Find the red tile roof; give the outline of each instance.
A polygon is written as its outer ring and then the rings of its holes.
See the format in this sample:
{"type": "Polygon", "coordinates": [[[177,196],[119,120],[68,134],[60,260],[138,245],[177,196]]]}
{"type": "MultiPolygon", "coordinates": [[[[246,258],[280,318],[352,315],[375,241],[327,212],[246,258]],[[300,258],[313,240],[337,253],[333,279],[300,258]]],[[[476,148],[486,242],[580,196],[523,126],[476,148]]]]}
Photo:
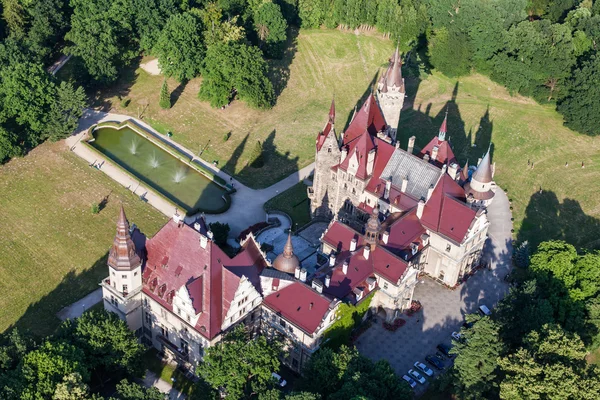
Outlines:
{"type": "Polygon", "coordinates": [[[347,170],[351,161],[355,156],[358,161],[358,166],[355,176],[360,179],[366,179],[368,175],[367,172],[368,155],[371,150],[375,149],[375,138],[365,131],[358,139],[350,143],[347,157],[342,162],[340,166],[343,170],[347,170]]]}
{"type": "Polygon", "coordinates": [[[327,137],[331,131],[334,125],[335,117],[335,107],[334,100],[332,100],[328,117],[328,121],[322,131],[317,135],[316,145],[317,151],[320,151],[327,137]]]}
{"type": "Polygon", "coordinates": [[[318,328],[329,309],[331,301],[318,293],[306,285],[297,281],[274,293],[270,294],[264,299],[263,304],[278,313],[287,320],[309,334],[313,334],[318,328]]]}
{"type": "Polygon", "coordinates": [[[389,250],[397,254],[407,254],[411,257],[411,244],[415,243],[422,247],[421,235],[427,232],[416,215],[416,208],[414,208],[409,211],[397,217],[394,214],[389,217],[392,221],[389,227],[389,236],[388,243],[381,245],[389,250]]]}
{"type": "Polygon", "coordinates": [[[436,145],[438,148],[438,152],[435,160],[435,164],[440,167],[445,164],[450,164],[456,162],[456,158],[448,141],[444,140],[440,140],[438,136],[436,136],[423,148],[419,154],[421,158],[427,153],[431,157],[433,149],[436,145]]]}
{"type": "Polygon", "coordinates": [[[167,294],[176,292],[179,288],[185,285],[192,298],[194,309],[203,311],[195,325],[196,330],[209,339],[213,338],[221,331],[221,327],[242,275],[247,276],[260,292],[259,275],[266,264],[254,240],[248,240],[238,255],[231,260],[215,243],[209,240],[205,249],[200,246],[201,233],[186,224],[179,225],[171,219],[155,236],[146,242],[147,258],[143,274],[143,291],[168,310],[173,311],[172,300],[167,294]]]}
{"type": "Polygon", "coordinates": [[[465,195],[463,189],[447,174],[443,174],[426,204],[422,215],[421,222],[424,226],[449,238],[459,243],[462,242],[476,214],[465,202],[465,195]]]}
{"type": "Polygon", "coordinates": [[[344,134],[343,143],[347,144],[357,138],[366,131],[375,136],[377,133],[386,129],[385,119],[373,95],[371,93],[359,111],[355,115],[353,119],[344,134]]]}

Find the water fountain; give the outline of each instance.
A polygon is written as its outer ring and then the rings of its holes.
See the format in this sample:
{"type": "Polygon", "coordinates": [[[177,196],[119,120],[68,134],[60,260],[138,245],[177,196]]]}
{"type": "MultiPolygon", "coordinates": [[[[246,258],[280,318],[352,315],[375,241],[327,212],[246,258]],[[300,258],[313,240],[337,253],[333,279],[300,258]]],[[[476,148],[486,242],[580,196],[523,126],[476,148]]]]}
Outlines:
{"type": "Polygon", "coordinates": [[[138,146],[139,142],[135,139],[133,139],[130,144],[129,149],[131,154],[136,155],[137,153],[138,146]]]}
{"type": "Polygon", "coordinates": [[[173,177],[173,181],[176,183],[179,183],[185,178],[186,174],[186,169],[181,167],[177,169],[173,177]]]}
{"type": "Polygon", "coordinates": [[[150,156],[149,161],[150,166],[154,169],[156,169],[160,164],[159,160],[155,152],[152,152],[154,153],[150,156]]]}

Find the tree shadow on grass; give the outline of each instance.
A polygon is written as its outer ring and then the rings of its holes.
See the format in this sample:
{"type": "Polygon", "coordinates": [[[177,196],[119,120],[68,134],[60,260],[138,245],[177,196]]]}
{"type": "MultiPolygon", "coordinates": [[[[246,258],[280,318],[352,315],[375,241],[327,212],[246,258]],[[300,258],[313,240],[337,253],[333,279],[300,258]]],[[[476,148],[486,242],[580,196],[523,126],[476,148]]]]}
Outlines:
{"type": "Polygon", "coordinates": [[[290,77],[290,65],[292,64],[297,48],[298,27],[291,27],[288,31],[288,41],[282,58],[278,60],[276,59],[269,61],[269,75],[274,89],[276,100],[286,87],[290,77]]]}
{"type": "Polygon", "coordinates": [[[176,88],[172,91],[170,95],[171,107],[173,107],[177,102],[185,89],[188,82],[189,81],[185,80],[181,82],[180,82],[176,88]]]}
{"type": "Polygon", "coordinates": [[[585,214],[577,200],[567,198],[561,203],[554,192],[543,190],[532,195],[525,211],[525,216],[517,237],[518,242],[528,241],[533,252],[541,242],[549,240],[563,240],[581,249],[600,249],[600,220],[585,214]]]}
{"type": "Polygon", "coordinates": [[[137,57],[129,66],[123,67],[120,71],[118,80],[108,86],[93,85],[88,87],[88,93],[91,99],[91,107],[92,107],[98,110],[107,112],[113,107],[112,98],[116,97],[120,100],[125,99],[129,94],[133,85],[136,83],[138,76],[137,70],[141,61],[141,57],[137,57]]]}

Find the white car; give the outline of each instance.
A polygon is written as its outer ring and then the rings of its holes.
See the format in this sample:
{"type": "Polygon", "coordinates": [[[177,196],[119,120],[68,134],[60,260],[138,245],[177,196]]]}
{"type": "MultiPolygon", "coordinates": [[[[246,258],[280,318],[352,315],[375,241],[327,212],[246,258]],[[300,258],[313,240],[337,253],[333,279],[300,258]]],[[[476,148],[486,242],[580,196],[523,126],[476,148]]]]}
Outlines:
{"type": "Polygon", "coordinates": [[[417,384],[416,383],[412,378],[407,375],[403,375],[402,379],[403,378],[411,387],[411,388],[415,388],[417,384]]]}
{"type": "Polygon", "coordinates": [[[460,333],[456,332],[452,332],[451,337],[458,341],[460,341],[462,339],[462,335],[460,333]]]}
{"type": "Polygon", "coordinates": [[[413,366],[422,372],[426,375],[430,377],[433,376],[434,372],[433,370],[428,367],[423,363],[416,361],[413,366]]]}
{"type": "Polygon", "coordinates": [[[287,381],[280,376],[280,375],[274,372],[273,374],[272,372],[272,376],[280,387],[284,387],[287,385],[287,381]]]}
{"type": "Polygon", "coordinates": [[[426,380],[418,371],[411,369],[407,372],[410,376],[421,384],[425,384],[426,380]]]}

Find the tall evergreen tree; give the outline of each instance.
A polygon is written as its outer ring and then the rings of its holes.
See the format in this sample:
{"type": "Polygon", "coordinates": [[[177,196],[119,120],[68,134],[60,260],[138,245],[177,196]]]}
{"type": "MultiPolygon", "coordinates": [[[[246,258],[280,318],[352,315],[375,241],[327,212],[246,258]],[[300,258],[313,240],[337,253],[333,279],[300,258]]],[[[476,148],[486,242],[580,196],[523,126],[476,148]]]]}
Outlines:
{"type": "Polygon", "coordinates": [[[159,103],[160,107],[164,109],[168,109],[172,106],[166,78],[163,81],[162,87],[161,87],[159,103]]]}

